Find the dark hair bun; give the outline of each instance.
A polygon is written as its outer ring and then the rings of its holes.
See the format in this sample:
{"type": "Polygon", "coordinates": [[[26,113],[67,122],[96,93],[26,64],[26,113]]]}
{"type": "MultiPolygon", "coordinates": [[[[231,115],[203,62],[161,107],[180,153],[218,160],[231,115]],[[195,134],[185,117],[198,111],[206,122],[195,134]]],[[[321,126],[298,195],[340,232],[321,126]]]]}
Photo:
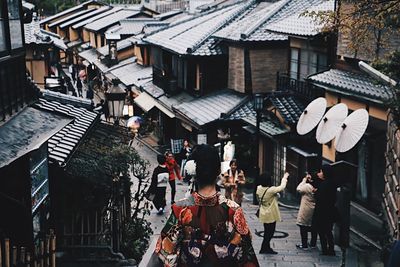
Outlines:
{"type": "Polygon", "coordinates": [[[221,165],[220,160],[218,152],[214,146],[203,144],[201,145],[197,145],[193,148],[192,152],[191,157],[196,163],[196,180],[199,187],[207,186],[208,185],[212,185],[216,183],[217,176],[221,173],[220,163],[221,165]]]}

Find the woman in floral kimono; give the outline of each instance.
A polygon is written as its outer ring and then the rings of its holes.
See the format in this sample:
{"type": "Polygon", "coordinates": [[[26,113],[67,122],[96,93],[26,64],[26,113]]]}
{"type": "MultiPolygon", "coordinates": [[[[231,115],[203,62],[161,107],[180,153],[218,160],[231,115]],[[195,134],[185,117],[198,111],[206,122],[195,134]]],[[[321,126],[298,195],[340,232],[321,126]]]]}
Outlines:
{"type": "Polygon", "coordinates": [[[162,261],[164,266],[244,266],[259,266],[251,241],[251,235],[242,210],[234,201],[228,200],[216,190],[215,184],[220,171],[220,160],[217,152],[214,147],[207,145],[199,145],[193,149],[192,158],[196,164],[196,180],[199,189],[187,198],[178,201],[173,205],[171,214],[162,231],[156,246],[155,252],[162,261]]]}

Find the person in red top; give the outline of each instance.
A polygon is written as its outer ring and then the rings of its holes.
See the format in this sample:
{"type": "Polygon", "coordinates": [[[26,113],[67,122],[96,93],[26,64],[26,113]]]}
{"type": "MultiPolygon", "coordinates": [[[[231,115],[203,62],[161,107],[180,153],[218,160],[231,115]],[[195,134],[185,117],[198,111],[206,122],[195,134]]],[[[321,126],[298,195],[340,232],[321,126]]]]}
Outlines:
{"type": "Polygon", "coordinates": [[[166,155],[166,165],[169,171],[169,183],[171,187],[171,205],[175,203],[175,199],[176,187],[175,181],[176,177],[180,180],[182,180],[182,178],[180,174],[180,169],[172,153],[171,152],[167,152],[166,155]]]}

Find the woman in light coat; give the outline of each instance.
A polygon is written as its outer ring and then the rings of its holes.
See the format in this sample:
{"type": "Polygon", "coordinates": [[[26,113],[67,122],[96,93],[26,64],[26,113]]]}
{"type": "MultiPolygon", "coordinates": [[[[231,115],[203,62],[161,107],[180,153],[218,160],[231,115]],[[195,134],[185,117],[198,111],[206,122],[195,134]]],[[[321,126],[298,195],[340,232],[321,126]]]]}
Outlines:
{"type": "Polygon", "coordinates": [[[263,175],[261,184],[257,188],[256,194],[260,204],[259,221],[264,224],[264,236],[260,252],[260,254],[277,254],[277,252],[272,249],[270,245],[270,241],[274,234],[276,226],[276,222],[281,220],[280,212],[278,205],[278,193],[282,192],[285,188],[287,184],[287,180],[290,174],[286,172],[283,177],[279,186],[272,186],[272,183],[270,175],[263,175]]]}
{"type": "Polygon", "coordinates": [[[301,195],[301,201],[296,224],[299,225],[300,229],[301,240],[301,244],[297,244],[296,247],[302,249],[308,249],[308,232],[311,232],[311,236],[310,247],[315,249],[317,238],[317,232],[312,229],[312,221],[315,205],[315,200],[314,195],[315,189],[313,185],[313,181],[310,175],[308,173],[307,176],[303,178],[302,182],[297,186],[297,190],[301,195]]]}

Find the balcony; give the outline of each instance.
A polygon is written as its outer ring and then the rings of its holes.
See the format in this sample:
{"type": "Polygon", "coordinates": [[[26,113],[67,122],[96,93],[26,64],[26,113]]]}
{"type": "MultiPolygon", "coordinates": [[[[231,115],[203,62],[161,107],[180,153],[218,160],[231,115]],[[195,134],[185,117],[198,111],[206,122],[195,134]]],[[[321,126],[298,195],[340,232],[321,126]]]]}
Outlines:
{"type": "Polygon", "coordinates": [[[314,99],[319,97],[324,96],[324,90],[313,85],[306,81],[302,81],[295,79],[291,78],[286,74],[277,73],[277,91],[289,91],[294,93],[304,98],[305,99],[310,101],[314,99]]]}
{"type": "Polygon", "coordinates": [[[153,66],[153,83],[157,86],[164,90],[168,95],[173,95],[178,94],[180,90],[177,84],[177,79],[171,76],[170,76],[164,71],[157,67],[153,66]]]}

